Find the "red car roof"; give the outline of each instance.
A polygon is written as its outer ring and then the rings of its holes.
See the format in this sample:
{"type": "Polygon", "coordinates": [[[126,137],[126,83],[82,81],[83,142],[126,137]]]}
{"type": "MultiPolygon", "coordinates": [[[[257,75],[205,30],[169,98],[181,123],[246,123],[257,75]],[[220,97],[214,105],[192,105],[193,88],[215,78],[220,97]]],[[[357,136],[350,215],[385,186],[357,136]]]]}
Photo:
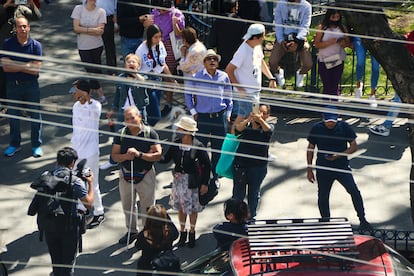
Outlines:
{"type": "Polygon", "coordinates": [[[351,226],[347,220],[342,217],[323,222],[318,219],[283,220],[259,221],[249,225],[249,237],[240,239],[234,242],[230,251],[232,269],[235,275],[293,275],[297,276],[352,275],[365,276],[380,275],[394,275],[391,257],[382,242],[374,237],[358,235],[353,235],[351,226]]]}

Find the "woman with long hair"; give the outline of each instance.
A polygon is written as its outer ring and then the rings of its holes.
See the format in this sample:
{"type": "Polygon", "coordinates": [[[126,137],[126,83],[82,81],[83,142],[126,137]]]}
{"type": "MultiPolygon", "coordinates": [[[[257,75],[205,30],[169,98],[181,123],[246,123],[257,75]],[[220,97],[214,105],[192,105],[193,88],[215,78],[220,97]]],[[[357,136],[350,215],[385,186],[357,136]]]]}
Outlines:
{"type": "MultiPolygon", "coordinates": [[[[97,64],[101,65],[101,57],[103,50],[103,43],[102,34],[103,34],[106,22],[106,15],[105,10],[96,6],[96,0],[87,0],[84,5],[78,5],[73,9],[71,17],[73,20],[73,30],[78,36],[77,40],[79,55],[82,62],[97,64]]],[[[109,104],[105,97],[100,83],[96,79],[91,79],[90,82],[92,91],[96,91],[98,93],[99,99],[102,105],[109,104]]],[[[102,73],[101,70],[94,68],[86,67],[86,72],[98,74],[102,73]]]]}
{"type": "Polygon", "coordinates": [[[335,9],[328,9],[321,23],[318,27],[317,33],[315,34],[314,45],[319,50],[318,57],[318,70],[323,83],[323,94],[339,96],[340,95],[339,86],[344,67],[344,61],[346,57],[345,47],[349,47],[350,43],[349,37],[345,34],[349,33],[343,24],[341,15],[339,11],[335,9]]]}
{"type": "MultiPolygon", "coordinates": [[[[161,251],[172,249],[172,243],[178,236],[178,230],[167,213],[165,207],[159,204],[157,204],[150,207],[147,212],[147,216],[144,228],[140,233],[139,231],[135,245],[138,250],[142,250],[142,254],[138,262],[137,268],[141,270],[144,269],[149,270],[153,269],[151,262],[156,258],[161,251]]],[[[138,273],[138,275],[145,275],[142,273],[138,273]]]]}
{"type": "MultiPolygon", "coordinates": [[[[165,74],[172,75],[166,62],[167,53],[164,45],[162,41],[162,34],[160,28],[155,24],[148,26],[146,33],[146,40],[141,43],[138,47],[135,54],[141,59],[142,63],[140,72],[145,73],[165,74]]],[[[149,95],[150,101],[147,108],[148,120],[149,125],[154,126],[158,122],[161,117],[160,102],[161,93],[162,91],[158,89],[149,89],[149,95]]],[[[150,74],[149,79],[153,81],[162,81],[162,76],[150,74]]],[[[175,80],[169,80],[175,82],[175,80]]]]}

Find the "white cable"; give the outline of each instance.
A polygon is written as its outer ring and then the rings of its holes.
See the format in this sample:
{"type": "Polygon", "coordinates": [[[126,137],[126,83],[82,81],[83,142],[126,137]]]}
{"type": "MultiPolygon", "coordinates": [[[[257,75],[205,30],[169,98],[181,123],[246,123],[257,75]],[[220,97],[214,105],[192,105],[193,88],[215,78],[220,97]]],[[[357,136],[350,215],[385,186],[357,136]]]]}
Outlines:
{"type": "Polygon", "coordinates": [[[134,182],[133,177],[134,172],[133,169],[133,160],[131,160],[131,197],[130,218],[129,216],[129,225],[127,237],[126,252],[128,249],[128,248],[131,236],[131,228],[133,212],[133,207],[135,203],[134,202],[134,190],[133,186],[134,182]]]}

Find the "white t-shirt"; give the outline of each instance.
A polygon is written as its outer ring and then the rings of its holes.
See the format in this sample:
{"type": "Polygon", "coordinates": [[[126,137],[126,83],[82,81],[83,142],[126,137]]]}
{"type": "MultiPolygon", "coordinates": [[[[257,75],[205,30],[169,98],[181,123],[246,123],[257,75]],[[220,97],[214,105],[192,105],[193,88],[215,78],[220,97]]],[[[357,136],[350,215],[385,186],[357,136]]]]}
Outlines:
{"type": "MultiPolygon", "coordinates": [[[[326,58],[338,54],[340,55],[342,62],[346,57],[346,53],[339,43],[335,43],[319,50],[318,55],[318,61],[322,61],[326,58]]],[[[333,38],[337,39],[345,37],[343,31],[338,27],[334,28],[328,28],[325,33],[324,33],[321,41],[327,41],[333,38]]]]}
{"type": "Polygon", "coordinates": [[[86,158],[95,154],[99,154],[99,125],[101,113],[101,103],[93,99],[91,99],[90,103],[81,104],[78,100],[73,106],[72,113],[73,115],[72,120],[73,132],[71,140],[72,146],[77,152],[79,159],[86,158]]]}
{"type": "Polygon", "coordinates": [[[160,40],[159,47],[159,53],[160,51],[159,58],[156,49],[156,45],[152,46],[153,59],[150,57],[148,47],[146,43],[146,41],[143,41],[138,47],[135,53],[141,60],[141,67],[140,72],[147,72],[162,73],[166,64],[166,59],[167,53],[164,45],[160,40]],[[156,66],[154,68],[154,60],[154,58],[156,62],[156,66]]]}
{"type": "MultiPolygon", "coordinates": [[[[89,11],[84,5],[76,5],[71,15],[71,19],[78,19],[81,27],[90,28],[94,28],[101,24],[107,24],[106,17],[106,13],[104,9],[96,7],[93,11],[89,11]]],[[[77,45],[79,50],[88,50],[95,49],[99,47],[103,46],[103,40],[101,36],[91,35],[83,33],[77,35],[77,45]]]]}
{"type": "Polygon", "coordinates": [[[261,90],[262,80],[262,61],[264,56],[263,53],[262,48],[260,45],[253,48],[249,46],[245,41],[239,47],[230,63],[237,67],[234,73],[236,78],[241,85],[247,85],[253,87],[246,87],[245,89],[247,93],[257,92],[261,90]]]}

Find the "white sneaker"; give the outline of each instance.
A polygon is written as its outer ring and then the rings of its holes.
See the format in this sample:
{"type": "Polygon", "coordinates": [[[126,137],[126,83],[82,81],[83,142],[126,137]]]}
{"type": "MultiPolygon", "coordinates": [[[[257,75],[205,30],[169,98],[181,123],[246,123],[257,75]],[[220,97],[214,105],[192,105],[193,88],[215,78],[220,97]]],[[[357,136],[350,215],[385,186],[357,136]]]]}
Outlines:
{"type": "Polygon", "coordinates": [[[370,106],[374,108],[376,108],[378,105],[376,100],[375,95],[373,95],[369,97],[370,102],[370,106]]]}
{"type": "Polygon", "coordinates": [[[300,74],[300,70],[299,69],[296,73],[296,87],[299,88],[303,87],[304,85],[304,78],[306,74],[300,74]]]}
{"type": "Polygon", "coordinates": [[[362,84],[361,87],[357,87],[355,90],[355,98],[360,99],[362,96],[362,84]]]}
{"type": "Polygon", "coordinates": [[[109,161],[105,163],[99,166],[101,167],[98,167],[102,170],[106,170],[112,167],[114,167],[118,165],[118,163],[114,163],[114,164],[109,162],[109,161]]]}
{"type": "Polygon", "coordinates": [[[285,83],[284,71],[281,67],[278,74],[277,72],[275,75],[275,77],[277,81],[277,83],[280,87],[284,87],[285,83]]]}
{"type": "Polygon", "coordinates": [[[370,127],[369,130],[374,134],[382,136],[389,136],[390,132],[390,130],[383,125],[378,125],[376,126],[370,127]]]}

